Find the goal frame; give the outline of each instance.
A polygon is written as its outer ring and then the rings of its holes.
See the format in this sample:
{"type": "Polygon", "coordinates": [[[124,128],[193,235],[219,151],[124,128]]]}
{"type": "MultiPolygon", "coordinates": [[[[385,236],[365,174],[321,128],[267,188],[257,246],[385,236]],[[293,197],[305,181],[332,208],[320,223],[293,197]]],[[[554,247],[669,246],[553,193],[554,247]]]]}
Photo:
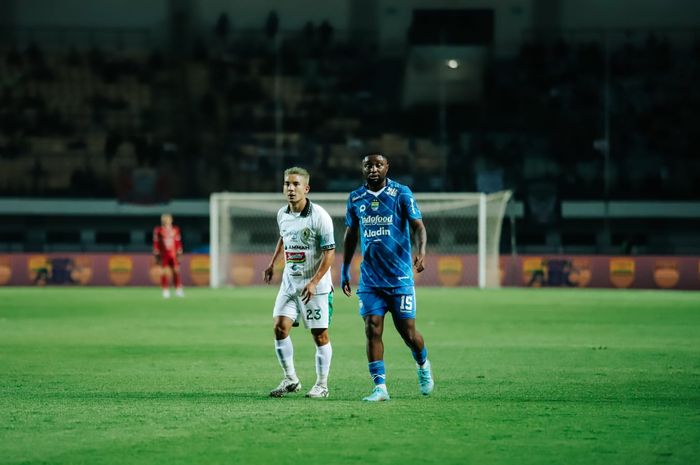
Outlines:
{"type": "MultiPolygon", "coordinates": [[[[501,191],[489,194],[469,192],[441,193],[413,193],[419,204],[423,200],[464,200],[471,199],[478,202],[477,235],[478,277],[478,288],[483,289],[490,287],[500,287],[500,280],[496,280],[496,284],[488,285],[487,266],[488,253],[487,248],[487,236],[489,232],[487,226],[488,215],[487,208],[488,201],[499,196],[503,196],[499,217],[494,233],[500,239],[503,219],[509,202],[512,198],[512,191],[501,191]]],[[[210,288],[220,288],[221,272],[221,240],[222,222],[219,214],[221,201],[269,202],[276,207],[271,208],[271,214],[275,214],[279,207],[285,202],[278,193],[265,193],[217,192],[210,195],[210,288]]],[[[323,205],[325,200],[336,202],[343,202],[348,198],[348,193],[339,193],[314,193],[313,200],[323,205]]],[[[500,253],[496,243],[496,273],[500,253]]],[[[333,216],[334,212],[328,211],[333,216]]]]}

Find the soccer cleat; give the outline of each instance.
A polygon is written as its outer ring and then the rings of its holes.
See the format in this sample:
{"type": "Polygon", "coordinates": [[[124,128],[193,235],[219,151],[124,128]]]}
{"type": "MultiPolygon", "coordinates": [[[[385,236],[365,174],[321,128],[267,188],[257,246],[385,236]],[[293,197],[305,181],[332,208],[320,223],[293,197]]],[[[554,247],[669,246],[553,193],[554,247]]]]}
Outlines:
{"type": "Polygon", "coordinates": [[[285,377],[280,383],[274,390],[270,391],[270,397],[282,397],[288,393],[293,392],[298,392],[301,388],[301,384],[299,380],[294,381],[289,379],[285,377]]]}
{"type": "Polygon", "coordinates": [[[423,367],[418,367],[417,371],[420,393],[426,396],[431,394],[433,390],[434,386],[434,382],[432,377],[431,368],[430,362],[426,360],[423,367]]]}
{"type": "Polygon", "coordinates": [[[315,384],[311,389],[306,395],[306,397],[313,398],[327,398],[329,395],[329,391],[327,387],[319,385],[320,384],[315,384]]]}
{"type": "Polygon", "coordinates": [[[175,295],[178,297],[182,298],[186,295],[184,295],[184,290],[181,288],[177,288],[175,291],[175,295]]]}
{"type": "Polygon", "coordinates": [[[166,289],[165,288],[162,292],[163,298],[167,299],[171,297],[170,290],[166,289]]]}
{"type": "Polygon", "coordinates": [[[386,388],[382,388],[381,386],[376,386],[372,392],[369,396],[363,398],[363,401],[373,402],[386,401],[391,399],[386,388]]]}

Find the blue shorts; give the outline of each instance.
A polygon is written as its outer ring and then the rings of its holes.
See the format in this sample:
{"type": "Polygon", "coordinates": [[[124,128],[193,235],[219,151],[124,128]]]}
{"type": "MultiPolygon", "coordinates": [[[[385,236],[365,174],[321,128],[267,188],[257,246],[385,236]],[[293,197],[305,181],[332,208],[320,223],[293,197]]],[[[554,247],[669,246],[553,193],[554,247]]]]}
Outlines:
{"type": "Polygon", "coordinates": [[[415,287],[400,287],[398,288],[371,288],[356,292],[359,299],[359,313],[363,318],[370,315],[384,316],[387,312],[391,312],[394,316],[400,319],[415,319],[416,311],[415,287]]]}

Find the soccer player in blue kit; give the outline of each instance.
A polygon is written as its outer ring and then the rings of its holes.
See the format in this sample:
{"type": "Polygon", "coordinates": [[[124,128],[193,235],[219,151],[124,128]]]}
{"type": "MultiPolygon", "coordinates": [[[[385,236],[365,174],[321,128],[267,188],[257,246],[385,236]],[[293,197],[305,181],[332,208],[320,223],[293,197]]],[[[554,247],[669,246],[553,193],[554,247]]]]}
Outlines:
{"type": "Polygon", "coordinates": [[[368,153],[362,160],[362,170],[366,184],[350,193],[347,203],[343,261],[341,272],[341,286],[345,295],[350,296],[352,292],[350,284],[350,265],[360,237],[362,257],[358,290],[359,311],[365,322],[366,346],[370,373],[375,385],[373,392],[362,400],[374,402],[389,400],[383,359],[384,347],[382,338],[385,314],[390,312],[395,327],[411,351],[416,362],[420,392],[427,396],[433,391],[434,383],[423,337],[415,327],[416,303],[412,267],[419,273],[424,270],[427,237],[421,214],[410,189],[406,186],[387,178],[389,164],[387,158],[377,151],[368,153]],[[416,244],[415,255],[412,259],[411,238],[416,244]]]}

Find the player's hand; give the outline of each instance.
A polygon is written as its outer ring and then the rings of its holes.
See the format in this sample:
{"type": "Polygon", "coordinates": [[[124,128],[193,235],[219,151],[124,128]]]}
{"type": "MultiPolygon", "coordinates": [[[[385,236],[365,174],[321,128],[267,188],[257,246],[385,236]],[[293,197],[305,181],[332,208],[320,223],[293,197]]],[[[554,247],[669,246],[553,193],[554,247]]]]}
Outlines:
{"type": "Polygon", "coordinates": [[[303,289],[301,293],[302,302],[305,304],[308,304],[313,296],[316,294],[316,284],[309,282],[303,289]]]}
{"type": "Polygon", "coordinates": [[[424,267],[424,255],[422,254],[417,254],[414,258],[413,264],[415,268],[418,273],[422,272],[425,268],[424,267]]]}
{"type": "Polygon", "coordinates": [[[350,284],[350,268],[349,264],[344,263],[341,268],[341,287],[344,294],[348,297],[352,295],[352,290],[350,284]]]}
{"type": "Polygon", "coordinates": [[[352,295],[352,290],[349,281],[342,281],[341,284],[342,289],[344,294],[349,297],[350,296],[352,295]]]}
{"type": "Polygon", "coordinates": [[[270,266],[264,270],[263,275],[264,282],[267,284],[270,284],[272,280],[274,273],[274,268],[272,265],[270,266]]]}

